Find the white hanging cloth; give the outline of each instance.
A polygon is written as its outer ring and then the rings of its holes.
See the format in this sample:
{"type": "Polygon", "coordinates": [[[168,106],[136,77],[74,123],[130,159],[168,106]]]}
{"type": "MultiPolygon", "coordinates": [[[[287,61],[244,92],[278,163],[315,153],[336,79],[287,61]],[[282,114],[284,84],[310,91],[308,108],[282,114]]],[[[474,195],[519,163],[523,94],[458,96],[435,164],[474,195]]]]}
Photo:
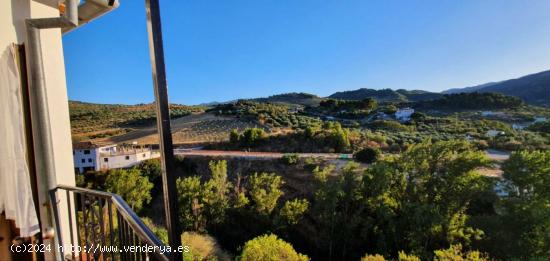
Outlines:
{"type": "Polygon", "coordinates": [[[0,59],[0,170],[0,213],[5,212],[6,219],[15,220],[15,225],[20,231],[20,236],[25,237],[33,236],[40,231],[32,194],[29,172],[26,159],[26,149],[23,123],[24,119],[22,110],[20,78],[18,67],[16,64],[16,53],[14,45],[10,45],[7,49],[3,50],[0,59]]]}

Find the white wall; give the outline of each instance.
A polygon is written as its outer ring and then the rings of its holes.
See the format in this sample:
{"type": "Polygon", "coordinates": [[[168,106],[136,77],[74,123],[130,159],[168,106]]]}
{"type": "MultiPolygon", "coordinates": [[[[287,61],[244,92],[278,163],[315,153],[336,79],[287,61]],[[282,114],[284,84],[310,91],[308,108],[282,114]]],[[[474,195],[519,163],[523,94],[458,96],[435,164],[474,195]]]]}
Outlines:
{"type": "Polygon", "coordinates": [[[98,150],[94,148],[89,148],[91,149],[79,149],[73,150],[74,156],[73,154],[75,168],[78,168],[80,173],[84,173],[84,168],[92,168],[95,170],[97,170],[98,150]],[[86,151],[90,152],[88,153],[90,154],[86,154],[86,151]],[[84,160],[84,162],[81,161],[84,160]]]}
{"type": "MultiPolygon", "coordinates": [[[[45,76],[53,146],[55,150],[52,156],[54,157],[55,176],[49,178],[53,179],[53,184],[75,185],[74,168],[72,157],[72,149],[66,80],[62,42],[60,29],[48,29],[41,32],[42,48],[45,72],[45,76]]],[[[0,51],[4,51],[12,43],[22,44],[26,39],[25,19],[31,18],[54,17],[59,17],[59,12],[57,8],[58,0],[0,0],[0,51]]],[[[49,183],[41,181],[39,185],[40,201],[40,217],[43,225],[42,230],[53,225],[47,213],[49,212],[48,205],[43,204],[49,200],[44,192],[50,188],[44,186],[49,183]]],[[[66,202],[62,199],[59,205],[61,210],[67,210],[66,202]]],[[[69,238],[69,229],[63,229],[63,238],[69,238]]],[[[62,220],[67,220],[66,212],[61,215],[62,220]]],[[[47,254],[46,259],[51,260],[53,256],[47,254]]],[[[65,221],[63,227],[69,226],[65,221]]]]}
{"type": "Polygon", "coordinates": [[[105,155],[100,155],[98,160],[99,164],[99,170],[105,170],[119,168],[126,168],[131,167],[138,164],[143,161],[154,158],[159,157],[159,154],[151,151],[145,151],[143,152],[129,153],[122,155],[111,155],[107,156],[105,155]],[[106,162],[105,159],[109,159],[106,162]]]}

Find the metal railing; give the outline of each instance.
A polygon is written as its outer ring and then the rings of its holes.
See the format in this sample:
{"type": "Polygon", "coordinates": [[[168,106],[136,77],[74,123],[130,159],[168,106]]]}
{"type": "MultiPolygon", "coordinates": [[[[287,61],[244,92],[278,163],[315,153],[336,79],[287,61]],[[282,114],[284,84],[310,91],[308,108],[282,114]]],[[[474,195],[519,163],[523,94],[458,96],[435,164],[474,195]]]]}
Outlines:
{"type": "Polygon", "coordinates": [[[112,193],[61,185],[50,191],[50,196],[59,246],[65,246],[62,229],[68,227],[70,231],[70,249],[66,251],[60,251],[61,260],[170,260],[164,252],[165,246],[132,210],[120,196],[112,193]],[[66,215],[61,215],[59,206],[64,199],[68,211],[66,215]],[[61,226],[61,218],[68,219],[64,226],[61,226]]]}

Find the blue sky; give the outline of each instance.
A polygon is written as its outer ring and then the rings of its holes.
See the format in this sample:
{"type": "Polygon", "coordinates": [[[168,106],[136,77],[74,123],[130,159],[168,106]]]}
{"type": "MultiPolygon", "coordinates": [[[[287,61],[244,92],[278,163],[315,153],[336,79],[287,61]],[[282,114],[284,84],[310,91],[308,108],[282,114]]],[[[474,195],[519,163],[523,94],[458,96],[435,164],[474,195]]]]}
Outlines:
{"type": "MultiPolygon", "coordinates": [[[[323,96],[339,91],[361,88],[421,89],[435,91],[508,79],[550,69],[550,1],[464,0],[405,1],[379,0],[338,1],[334,0],[248,0],[215,1],[207,0],[160,0],[170,101],[174,103],[195,104],[244,98],[260,97],[287,92],[308,92],[323,96]]],[[[152,102],[153,98],[152,82],[143,0],[122,0],[119,9],[65,36],[64,45],[69,95],[70,99],[90,102],[131,104],[152,102]]]]}

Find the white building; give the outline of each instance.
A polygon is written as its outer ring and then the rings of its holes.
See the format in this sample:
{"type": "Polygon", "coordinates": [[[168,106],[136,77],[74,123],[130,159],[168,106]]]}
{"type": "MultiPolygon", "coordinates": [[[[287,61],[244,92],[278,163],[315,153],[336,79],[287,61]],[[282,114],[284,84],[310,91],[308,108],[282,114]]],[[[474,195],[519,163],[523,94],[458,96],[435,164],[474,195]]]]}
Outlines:
{"type": "Polygon", "coordinates": [[[395,117],[397,120],[407,122],[405,121],[410,121],[412,115],[415,111],[414,109],[410,108],[402,108],[404,109],[400,109],[395,112],[395,117]]]}
{"type": "Polygon", "coordinates": [[[76,172],[81,173],[88,171],[96,171],[113,169],[118,168],[127,168],[136,165],[145,160],[161,157],[159,153],[146,147],[136,146],[117,146],[116,144],[104,145],[95,144],[90,142],[82,142],[73,145],[73,154],[75,169],[76,172]]]}

